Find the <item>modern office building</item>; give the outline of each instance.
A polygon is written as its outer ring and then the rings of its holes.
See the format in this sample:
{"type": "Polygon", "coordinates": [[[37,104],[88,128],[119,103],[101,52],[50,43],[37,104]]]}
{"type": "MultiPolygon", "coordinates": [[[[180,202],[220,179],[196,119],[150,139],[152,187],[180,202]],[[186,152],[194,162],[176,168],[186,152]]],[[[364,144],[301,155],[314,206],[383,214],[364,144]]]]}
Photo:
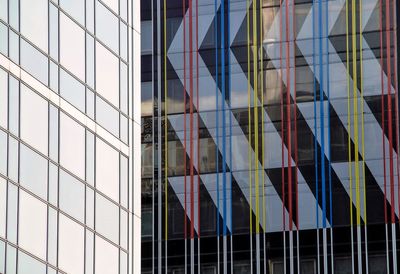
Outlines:
{"type": "Polygon", "coordinates": [[[140,2],[132,0],[0,0],[0,273],[15,274],[51,274],[59,273],[82,274],[123,274],[140,272],[140,72],[140,2]]]}
{"type": "Polygon", "coordinates": [[[399,243],[399,139],[397,31],[398,6],[394,0],[173,0],[143,1],[141,6],[142,52],[142,273],[151,273],[398,273],[399,243]]]}

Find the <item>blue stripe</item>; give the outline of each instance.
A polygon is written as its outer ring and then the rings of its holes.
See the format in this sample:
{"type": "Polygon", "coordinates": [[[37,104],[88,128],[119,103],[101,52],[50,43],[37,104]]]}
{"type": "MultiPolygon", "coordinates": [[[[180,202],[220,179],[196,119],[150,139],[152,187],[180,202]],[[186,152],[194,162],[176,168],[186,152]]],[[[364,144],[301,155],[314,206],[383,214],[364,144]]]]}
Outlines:
{"type": "Polygon", "coordinates": [[[218,110],[219,104],[218,96],[219,98],[218,85],[218,30],[217,32],[218,26],[218,15],[217,0],[214,0],[215,18],[214,17],[215,37],[215,64],[216,70],[215,74],[216,80],[216,171],[217,169],[216,176],[217,198],[217,234],[219,237],[220,233],[220,221],[219,196],[219,114],[218,110]]]}
{"type": "Polygon", "coordinates": [[[315,77],[316,73],[315,56],[315,6],[316,0],[313,0],[312,13],[312,23],[313,37],[312,41],[313,55],[313,70],[314,74],[313,81],[314,103],[314,133],[315,131],[314,138],[314,153],[315,161],[314,159],[315,167],[315,173],[316,195],[316,225],[318,229],[319,227],[319,216],[318,212],[319,206],[319,199],[318,190],[319,192],[318,183],[318,152],[317,147],[318,149],[317,142],[318,134],[317,123],[317,119],[316,100],[317,96],[316,91],[316,81],[315,77]]]}
{"type": "Polygon", "coordinates": [[[323,210],[322,219],[323,228],[326,228],[326,204],[325,181],[325,150],[324,145],[325,147],[324,124],[324,91],[323,93],[324,86],[323,63],[322,55],[323,53],[322,34],[323,36],[322,29],[322,0],[319,0],[319,70],[320,82],[319,80],[320,88],[319,92],[320,94],[320,119],[321,141],[321,149],[320,153],[321,163],[321,167],[322,199],[322,206],[323,210]]]}
{"type": "Polygon", "coordinates": [[[226,236],[226,158],[226,129],[225,124],[226,126],[225,103],[225,27],[224,23],[225,17],[224,12],[225,14],[225,5],[224,1],[221,1],[221,77],[222,99],[221,101],[222,105],[222,113],[223,111],[222,120],[222,150],[223,184],[223,235],[226,236]]]}
{"type": "MultiPolygon", "coordinates": [[[[231,77],[230,56],[230,0],[228,0],[227,5],[227,29],[228,51],[228,61],[227,59],[228,65],[228,90],[229,94],[230,110],[232,109],[232,100],[231,81],[231,77]]],[[[233,199],[232,190],[232,158],[232,117],[231,110],[229,113],[229,125],[230,129],[229,142],[229,150],[230,160],[229,158],[230,166],[230,210],[231,208],[230,215],[230,222],[231,234],[233,234],[232,217],[232,207],[233,209],[232,203],[233,199]]]]}
{"type": "Polygon", "coordinates": [[[327,89],[328,107],[327,111],[328,123],[328,170],[329,190],[329,194],[330,216],[330,222],[331,228],[333,224],[332,221],[333,221],[332,214],[332,184],[331,163],[331,135],[330,122],[331,124],[330,117],[330,83],[329,58],[329,27],[328,25],[329,21],[328,4],[328,0],[326,0],[326,9],[325,13],[326,23],[326,62],[327,80],[326,78],[327,85],[327,89]]]}

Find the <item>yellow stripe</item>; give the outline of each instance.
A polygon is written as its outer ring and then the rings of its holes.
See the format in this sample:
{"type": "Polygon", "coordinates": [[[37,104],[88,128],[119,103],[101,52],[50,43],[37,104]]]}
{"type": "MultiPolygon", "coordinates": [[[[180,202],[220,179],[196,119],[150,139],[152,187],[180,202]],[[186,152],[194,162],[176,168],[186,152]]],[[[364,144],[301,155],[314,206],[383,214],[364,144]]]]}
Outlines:
{"type": "Polygon", "coordinates": [[[349,176],[350,210],[350,223],[353,224],[353,206],[352,195],[353,197],[352,190],[352,166],[351,161],[352,163],[351,142],[351,122],[350,99],[350,77],[349,70],[350,72],[349,57],[350,59],[349,52],[349,24],[348,20],[349,16],[349,10],[348,12],[349,7],[348,0],[346,0],[346,56],[347,78],[347,93],[348,107],[347,111],[348,117],[347,121],[348,127],[348,160],[349,176]]]}
{"type": "Polygon", "coordinates": [[[360,41],[360,78],[361,108],[361,131],[362,137],[361,135],[362,141],[362,166],[363,188],[363,201],[364,217],[364,221],[365,225],[367,224],[366,203],[366,195],[365,164],[365,143],[364,120],[364,95],[363,91],[364,87],[363,82],[363,40],[362,17],[362,1],[364,0],[360,0],[359,5],[359,11],[360,17],[359,21],[360,35],[359,39],[360,41]]]}
{"type": "Polygon", "coordinates": [[[165,183],[164,181],[165,189],[165,240],[169,239],[168,238],[168,138],[167,133],[168,135],[167,128],[168,124],[167,115],[168,110],[167,99],[167,60],[166,37],[166,0],[164,0],[164,86],[164,101],[165,99],[164,108],[165,119],[164,128],[165,151],[165,183]]]}
{"type": "Polygon", "coordinates": [[[251,73],[250,68],[250,21],[249,17],[250,1],[246,0],[247,4],[247,45],[248,77],[248,131],[248,137],[249,141],[248,150],[249,174],[249,191],[250,199],[249,197],[250,203],[250,233],[251,235],[253,230],[252,227],[252,163],[251,152],[252,148],[251,144],[252,144],[251,138],[252,140],[251,131],[251,98],[250,77],[251,73]]]}
{"type": "Polygon", "coordinates": [[[262,6],[263,0],[260,0],[260,43],[261,49],[260,48],[261,61],[260,68],[261,74],[260,80],[261,102],[261,134],[262,160],[261,165],[262,163],[262,172],[261,170],[262,178],[262,196],[263,202],[262,200],[263,208],[263,221],[264,233],[266,229],[266,211],[265,188],[265,155],[264,148],[265,150],[264,131],[264,82],[263,55],[263,30],[264,32],[263,25],[263,10],[262,6]]]}
{"type": "Polygon", "coordinates": [[[356,4],[354,0],[352,2],[352,53],[353,59],[352,57],[353,63],[352,61],[353,69],[353,106],[354,116],[353,120],[354,126],[354,137],[355,149],[354,153],[355,157],[355,165],[356,201],[356,219],[357,225],[360,225],[360,189],[359,166],[359,158],[358,153],[359,147],[358,116],[358,112],[357,79],[358,81],[357,74],[357,63],[356,32],[356,4]]]}
{"type": "Polygon", "coordinates": [[[258,67],[257,69],[258,61],[258,56],[257,52],[258,48],[257,43],[257,4],[256,6],[257,1],[254,0],[253,3],[253,63],[254,83],[253,87],[254,91],[254,95],[253,99],[254,103],[254,123],[255,131],[254,129],[255,141],[255,150],[254,148],[255,154],[254,158],[255,166],[255,180],[256,216],[256,233],[259,233],[259,171],[258,164],[259,166],[258,153],[258,82],[257,84],[258,78],[258,67]]]}

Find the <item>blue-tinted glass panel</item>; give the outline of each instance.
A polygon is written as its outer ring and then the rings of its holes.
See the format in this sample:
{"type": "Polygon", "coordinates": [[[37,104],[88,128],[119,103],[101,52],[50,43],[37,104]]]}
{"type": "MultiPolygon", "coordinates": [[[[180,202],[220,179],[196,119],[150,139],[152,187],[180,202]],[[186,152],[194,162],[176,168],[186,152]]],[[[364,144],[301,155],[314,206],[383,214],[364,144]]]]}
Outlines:
{"type": "Polygon", "coordinates": [[[14,185],[12,183],[8,183],[8,187],[7,206],[7,239],[12,243],[16,244],[17,236],[17,222],[18,216],[17,218],[18,204],[18,188],[14,185]]]}
{"type": "Polygon", "coordinates": [[[103,5],[98,2],[96,4],[96,36],[102,41],[110,48],[116,53],[118,53],[119,32],[118,25],[118,18],[113,14],[103,5]]]}
{"type": "Polygon", "coordinates": [[[18,274],[46,274],[46,267],[44,264],[28,255],[20,251],[18,254],[18,274]]]}
{"type": "Polygon", "coordinates": [[[73,105],[77,108],[83,112],[85,112],[85,86],[73,77],[68,73],[62,69],[60,69],[60,93],[62,97],[73,105]]]}
{"type": "Polygon", "coordinates": [[[60,0],[60,4],[61,8],[71,15],[74,19],[78,21],[81,25],[84,25],[85,13],[85,1],[79,0],[60,0]]]}
{"type": "Polygon", "coordinates": [[[21,185],[40,197],[45,200],[47,199],[47,160],[41,156],[24,145],[20,144],[20,181],[21,185]]]}
{"type": "Polygon", "coordinates": [[[72,176],[61,170],[60,170],[59,193],[59,205],[62,210],[71,216],[75,218],[81,222],[84,222],[84,212],[85,200],[84,185],[72,176]]]}
{"type": "Polygon", "coordinates": [[[21,63],[22,67],[26,70],[32,75],[46,85],[47,85],[48,81],[48,61],[46,57],[36,49],[21,38],[21,63]]]}

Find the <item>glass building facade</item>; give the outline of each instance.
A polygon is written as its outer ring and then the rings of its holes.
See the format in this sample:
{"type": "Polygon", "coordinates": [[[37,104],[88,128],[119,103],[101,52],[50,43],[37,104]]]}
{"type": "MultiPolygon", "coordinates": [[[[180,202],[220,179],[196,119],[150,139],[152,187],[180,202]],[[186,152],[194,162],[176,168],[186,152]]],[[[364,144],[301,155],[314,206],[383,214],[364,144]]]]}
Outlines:
{"type": "Polygon", "coordinates": [[[142,273],[151,273],[398,273],[400,192],[398,151],[399,139],[397,31],[398,11],[397,0],[161,0],[143,1],[141,5],[142,59],[142,273]]]}
{"type": "Polygon", "coordinates": [[[52,274],[60,273],[83,274],[123,274],[140,272],[140,162],[140,2],[129,0],[0,0],[0,273],[15,274],[52,274]]]}

